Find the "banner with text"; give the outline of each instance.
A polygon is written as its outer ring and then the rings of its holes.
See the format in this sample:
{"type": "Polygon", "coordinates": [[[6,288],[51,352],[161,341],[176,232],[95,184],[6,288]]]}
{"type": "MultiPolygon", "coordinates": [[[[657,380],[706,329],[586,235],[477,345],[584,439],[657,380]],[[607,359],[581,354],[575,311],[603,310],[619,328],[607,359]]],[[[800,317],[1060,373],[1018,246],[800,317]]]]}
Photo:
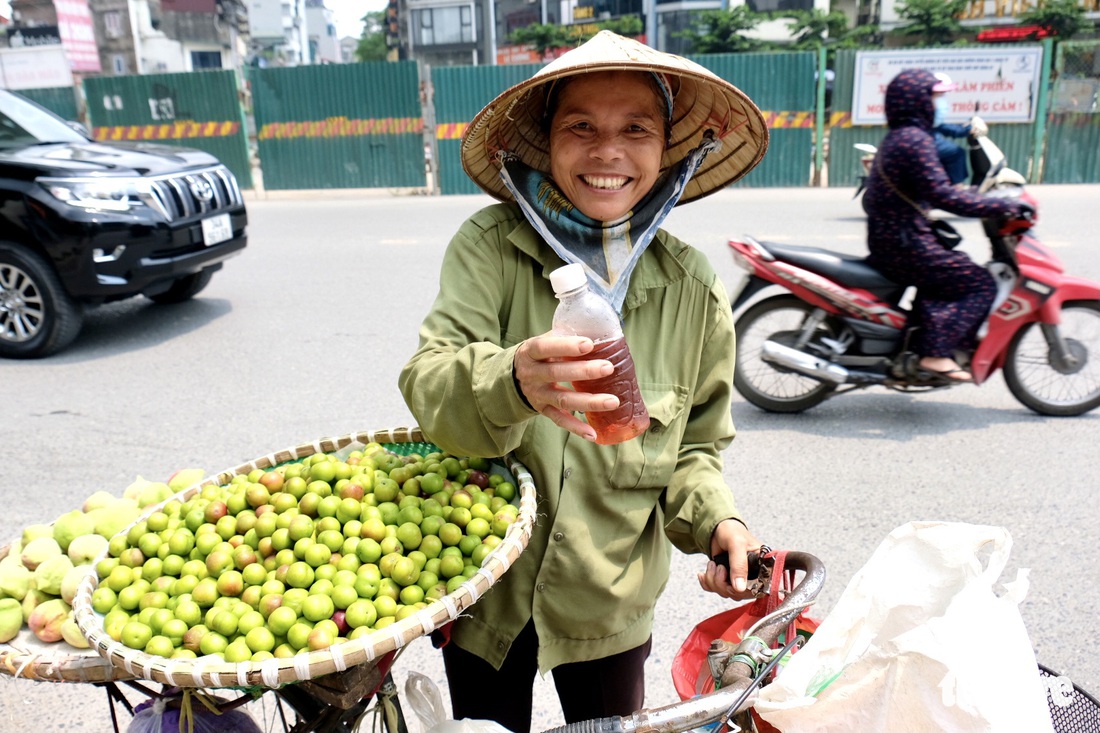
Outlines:
{"type": "Polygon", "coordinates": [[[73,77],[68,58],[62,45],[22,48],[0,49],[0,88],[15,90],[60,87],[73,87],[73,77]]]}
{"type": "Polygon", "coordinates": [[[946,95],[950,105],[947,122],[964,123],[977,113],[988,123],[1025,123],[1034,121],[1042,56],[1042,47],[1021,47],[907,50],[899,51],[861,51],[856,54],[853,87],[852,125],[885,125],[884,96],[887,85],[903,69],[915,67],[948,74],[959,87],[946,95]]]}

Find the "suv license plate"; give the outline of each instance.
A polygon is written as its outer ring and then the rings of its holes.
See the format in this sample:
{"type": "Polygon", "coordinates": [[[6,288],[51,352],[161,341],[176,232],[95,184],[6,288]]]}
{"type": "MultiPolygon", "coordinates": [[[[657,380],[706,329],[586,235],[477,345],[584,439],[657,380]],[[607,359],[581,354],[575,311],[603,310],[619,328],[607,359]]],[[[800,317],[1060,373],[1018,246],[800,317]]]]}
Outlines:
{"type": "Polygon", "coordinates": [[[233,234],[231,222],[229,213],[224,213],[201,221],[202,227],[204,243],[207,246],[212,245],[231,239],[233,234]]]}

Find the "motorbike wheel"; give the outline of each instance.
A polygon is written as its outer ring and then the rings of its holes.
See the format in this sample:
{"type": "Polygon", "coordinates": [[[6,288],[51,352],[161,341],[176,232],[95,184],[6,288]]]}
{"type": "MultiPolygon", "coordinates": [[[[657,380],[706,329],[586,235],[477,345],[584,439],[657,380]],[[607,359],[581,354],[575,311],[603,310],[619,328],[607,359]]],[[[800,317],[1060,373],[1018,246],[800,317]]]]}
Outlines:
{"type": "MultiPolygon", "coordinates": [[[[739,393],[748,401],[763,410],[780,413],[795,413],[809,409],[821,403],[836,389],[835,385],[817,380],[799,373],[783,369],[764,361],[761,357],[762,345],[769,339],[785,343],[793,343],[813,307],[791,295],[780,295],[763,300],[749,308],[736,322],[737,350],[734,384],[739,393]]],[[[818,328],[820,336],[835,336],[826,319],[818,328]]]]}
{"type": "Polygon", "coordinates": [[[1013,396],[1030,409],[1040,414],[1052,416],[1078,416],[1100,406],[1100,304],[1093,302],[1074,302],[1063,305],[1059,332],[1075,362],[1069,365],[1057,358],[1039,324],[1033,323],[1023,327],[1014,337],[1008,349],[1004,369],[1005,382],[1013,396]]]}

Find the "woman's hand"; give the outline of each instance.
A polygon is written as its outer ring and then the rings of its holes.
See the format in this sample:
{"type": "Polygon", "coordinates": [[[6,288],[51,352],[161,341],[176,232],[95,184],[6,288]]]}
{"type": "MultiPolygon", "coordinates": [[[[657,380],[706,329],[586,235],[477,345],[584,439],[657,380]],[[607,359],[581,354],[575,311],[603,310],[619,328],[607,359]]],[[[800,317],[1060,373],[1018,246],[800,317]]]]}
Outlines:
{"type": "Polygon", "coordinates": [[[515,353],[513,367],[513,375],[518,388],[532,408],[549,418],[557,425],[589,441],[595,441],[596,435],[593,428],[572,414],[576,412],[591,412],[612,410],[618,407],[618,399],[614,395],[577,392],[562,384],[608,376],[614,371],[611,362],[603,359],[586,360],[581,358],[593,349],[593,341],[587,337],[553,335],[549,333],[527,339],[520,344],[515,353]]]}
{"type": "Polygon", "coordinates": [[[735,519],[726,519],[719,523],[712,534],[711,545],[711,557],[715,557],[723,551],[729,555],[730,573],[712,560],[708,562],[706,570],[698,574],[699,583],[704,590],[737,600],[743,600],[753,596],[747,589],[748,551],[760,550],[761,544],[752,534],[743,523],[735,519]]]}

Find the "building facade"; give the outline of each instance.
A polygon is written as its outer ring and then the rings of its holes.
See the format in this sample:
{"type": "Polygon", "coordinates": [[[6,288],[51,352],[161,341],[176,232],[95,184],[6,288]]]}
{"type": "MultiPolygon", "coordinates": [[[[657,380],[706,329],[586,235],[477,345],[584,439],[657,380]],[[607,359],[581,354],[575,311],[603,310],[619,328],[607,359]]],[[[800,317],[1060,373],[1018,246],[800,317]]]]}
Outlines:
{"type": "Polygon", "coordinates": [[[310,63],[309,34],[305,0],[249,0],[248,17],[252,45],[251,50],[252,62],[258,66],[292,66],[310,63]]]}
{"type": "Polygon", "coordinates": [[[326,7],[323,0],[306,0],[306,24],[308,40],[309,58],[309,63],[317,64],[328,63],[338,63],[342,61],[341,49],[338,41],[336,28],[332,10],[326,7]]]}

